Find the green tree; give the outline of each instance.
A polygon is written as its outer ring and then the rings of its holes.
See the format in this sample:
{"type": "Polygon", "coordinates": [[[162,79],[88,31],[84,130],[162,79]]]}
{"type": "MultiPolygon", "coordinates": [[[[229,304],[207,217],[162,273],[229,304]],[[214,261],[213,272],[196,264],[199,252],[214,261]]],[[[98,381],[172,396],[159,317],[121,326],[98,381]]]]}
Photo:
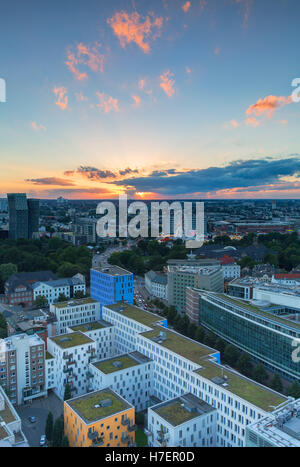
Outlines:
{"type": "Polygon", "coordinates": [[[240,356],[237,362],[237,366],[241,373],[245,375],[246,376],[250,377],[252,374],[253,367],[250,356],[247,353],[243,352],[240,356]]]}
{"type": "Polygon", "coordinates": [[[0,313],[0,337],[1,339],[6,338],[8,333],[7,322],[2,313],[0,313]]]}
{"type": "Polygon", "coordinates": [[[53,441],[52,446],[55,447],[61,447],[63,435],[64,433],[64,426],[62,417],[58,417],[55,421],[53,429],[53,441]]]}
{"type": "Polygon", "coordinates": [[[85,298],[86,297],[85,293],[81,290],[79,290],[74,293],[74,298],[79,299],[85,298]]]}
{"type": "Polygon", "coordinates": [[[296,399],[300,398],[300,386],[297,380],[295,380],[289,387],[287,390],[287,395],[295,398],[296,399]]]}
{"type": "Polygon", "coordinates": [[[71,399],[72,397],[71,389],[69,384],[67,383],[65,386],[64,397],[64,401],[71,399]]]}
{"type": "Polygon", "coordinates": [[[6,282],[10,276],[17,273],[18,271],[17,265],[12,263],[9,263],[5,264],[1,264],[0,267],[0,277],[4,283],[5,282],[6,282]]]}
{"type": "Polygon", "coordinates": [[[68,297],[62,293],[60,293],[57,300],[58,303],[63,302],[64,302],[68,301],[68,297]]]}
{"type": "Polygon", "coordinates": [[[229,364],[231,366],[235,366],[237,361],[239,357],[239,353],[238,349],[234,346],[230,344],[227,346],[226,346],[224,354],[224,359],[228,365],[229,364]]]}
{"type": "Polygon", "coordinates": [[[276,391],[281,393],[283,391],[283,387],[281,379],[279,375],[280,374],[275,373],[270,382],[270,388],[274,389],[276,391]]]}
{"type": "Polygon", "coordinates": [[[61,446],[62,447],[69,447],[69,441],[67,436],[65,434],[62,439],[61,446]]]}
{"type": "Polygon", "coordinates": [[[48,301],[46,297],[41,295],[39,296],[37,296],[36,300],[34,302],[34,306],[40,308],[46,307],[48,305],[48,301]]]}
{"type": "Polygon", "coordinates": [[[217,338],[215,345],[215,347],[221,354],[222,357],[225,351],[226,346],[226,342],[221,338],[217,338]]]}
{"type": "Polygon", "coordinates": [[[199,326],[196,331],[195,336],[195,340],[196,340],[201,343],[203,343],[204,338],[205,336],[205,332],[203,328],[204,327],[199,326]]]}
{"type": "Polygon", "coordinates": [[[254,368],[253,373],[253,379],[258,382],[262,384],[263,384],[267,381],[268,377],[268,374],[265,369],[263,365],[260,363],[254,368]]]}
{"type": "Polygon", "coordinates": [[[53,438],[53,415],[51,411],[49,411],[48,416],[46,421],[45,432],[46,437],[49,442],[52,442],[53,438]]]}

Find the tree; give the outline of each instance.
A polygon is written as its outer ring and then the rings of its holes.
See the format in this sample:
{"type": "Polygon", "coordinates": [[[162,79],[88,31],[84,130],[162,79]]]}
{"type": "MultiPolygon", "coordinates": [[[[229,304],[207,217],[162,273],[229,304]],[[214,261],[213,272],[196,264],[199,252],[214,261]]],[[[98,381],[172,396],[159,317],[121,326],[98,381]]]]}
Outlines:
{"type": "Polygon", "coordinates": [[[281,379],[279,375],[280,374],[275,373],[270,382],[270,388],[278,392],[282,392],[283,391],[283,387],[281,379]]]}
{"type": "Polygon", "coordinates": [[[64,430],[63,421],[62,417],[58,417],[55,421],[53,431],[53,444],[52,442],[53,447],[61,447],[63,435],[64,430]]]}
{"type": "Polygon", "coordinates": [[[237,366],[238,368],[241,372],[243,374],[246,376],[250,377],[252,374],[253,367],[250,356],[247,353],[243,352],[240,356],[237,362],[237,366]]]}
{"type": "Polygon", "coordinates": [[[74,298],[79,299],[85,298],[86,296],[82,290],[79,290],[74,293],[74,298]]]}
{"type": "Polygon", "coordinates": [[[221,353],[221,357],[223,355],[226,347],[226,343],[223,339],[219,337],[219,339],[218,337],[215,343],[215,348],[221,353]]]}
{"type": "Polygon", "coordinates": [[[268,379],[268,375],[263,365],[262,364],[258,364],[254,369],[253,374],[253,379],[258,382],[262,384],[264,384],[267,380],[268,379]]]}
{"type": "Polygon", "coordinates": [[[196,331],[195,336],[195,340],[196,340],[201,343],[203,342],[205,336],[205,332],[203,328],[204,327],[199,326],[196,331]]]}
{"type": "Polygon", "coordinates": [[[230,344],[231,345],[226,346],[224,354],[224,360],[231,366],[235,366],[236,363],[239,357],[239,352],[236,347],[230,344]]]}
{"type": "Polygon", "coordinates": [[[0,312],[0,337],[1,339],[6,338],[8,333],[7,324],[6,320],[2,314],[0,312]]]}
{"type": "Polygon", "coordinates": [[[46,297],[41,295],[39,296],[37,296],[36,301],[35,299],[34,306],[35,306],[39,308],[42,308],[47,306],[48,305],[48,301],[46,297]]]}
{"type": "Polygon", "coordinates": [[[48,416],[46,421],[45,432],[46,437],[49,442],[52,442],[53,438],[53,415],[51,411],[49,411],[48,416]]]}
{"type": "Polygon", "coordinates": [[[10,276],[17,273],[18,271],[18,269],[16,265],[12,263],[8,263],[6,264],[1,264],[0,267],[0,277],[4,283],[5,282],[6,282],[10,276]]]}
{"type": "Polygon", "coordinates": [[[57,300],[58,303],[67,301],[68,299],[68,297],[62,293],[60,293],[57,300]]]}
{"type": "Polygon", "coordinates": [[[71,399],[72,397],[70,385],[67,383],[65,386],[64,397],[64,401],[71,399]]]}
{"type": "Polygon", "coordinates": [[[67,436],[65,434],[62,439],[61,446],[62,447],[69,447],[69,441],[67,436]]]}
{"type": "Polygon", "coordinates": [[[296,399],[300,398],[300,386],[297,380],[295,380],[289,387],[287,390],[287,395],[296,399]]]}

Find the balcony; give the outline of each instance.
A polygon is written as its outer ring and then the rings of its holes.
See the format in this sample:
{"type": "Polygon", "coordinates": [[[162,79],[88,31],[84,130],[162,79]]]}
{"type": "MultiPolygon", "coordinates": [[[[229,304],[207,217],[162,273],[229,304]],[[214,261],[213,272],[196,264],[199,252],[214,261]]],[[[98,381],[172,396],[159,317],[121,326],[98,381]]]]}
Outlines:
{"type": "Polygon", "coordinates": [[[75,365],[76,363],[76,361],[75,360],[71,360],[67,362],[67,365],[75,365]]]}
{"type": "Polygon", "coordinates": [[[149,429],[145,427],[144,430],[145,435],[149,437],[152,436],[153,436],[153,434],[149,429]]]}
{"type": "Polygon", "coordinates": [[[128,443],[132,442],[131,441],[131,438],[126,434],[127,435],[123,435],[121,439],[121,442],[125,444],[128,443]]]}
{"type": "Polygon", "coordinates": [[[89,439],[94,441],[95,440],[99,438],[99,433],[96,431],[93,432],[91,431],[88,432],[88,437],[89,439]]]}
{"type": "Polygon", "coordinates": [[[129,424],[130,420],[128,419],[122,419],[121,423],[123,426],[127,426],[129,424]]]}
{"type": "Polygon", "coordinates": [[[135,425],[130,425],[132,426],[128,426],[128,431],[131,432],[135,432],[137,430],[137,426],[135,425]]]}
{"type": "Polygon", "coordinates": [[[93,440],[92,447],[97,447],[102,446],[104,445],[104,441],[103,438],[99,438],[95,440],[93,440]]]}

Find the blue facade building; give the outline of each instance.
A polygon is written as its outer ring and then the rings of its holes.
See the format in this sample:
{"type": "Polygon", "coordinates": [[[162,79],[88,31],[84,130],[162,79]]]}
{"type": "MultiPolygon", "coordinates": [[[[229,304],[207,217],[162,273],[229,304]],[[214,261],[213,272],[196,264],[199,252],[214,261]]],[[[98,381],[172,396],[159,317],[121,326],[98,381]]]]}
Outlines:
{"type": "Polygon", "coordinates": [[[130,272],[117,266],[110,266],[105,268],[92,268],[90,272],[90,281],[91,297],[100,302],[100,314],[102,318],[102,309],[103,305],[110,305],[119,302],[125,301],[133,305],[133,274],[130,272]]]}

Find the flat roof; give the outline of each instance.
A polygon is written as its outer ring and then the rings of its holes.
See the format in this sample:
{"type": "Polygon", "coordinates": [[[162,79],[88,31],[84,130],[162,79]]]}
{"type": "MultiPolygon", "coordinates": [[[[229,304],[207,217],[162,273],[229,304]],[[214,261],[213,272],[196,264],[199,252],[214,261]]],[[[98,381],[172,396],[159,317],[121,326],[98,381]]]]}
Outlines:
{"type": "Polygon", "coordinates": [[[97,362],[94,362],[93,365],[98,369],[104,373],[107,374],[113,373],[119,371],[139,365],[151,360],[141,354],[140,354],[142,358],[139,358],[139,352],[135,352],[122,355],[121,355],[97,362]]]}
{"type": "Polygon", "coordinates": [[[193,419],[201,416],[204,414],[217,410],[211,406],[204,401],[193,395],[189,393],[182,396],[168,401],[150,409],[155,412],[165,420],[173,426],[177,426],[182,424],[193,419]]]}
{"type": "Polygon", "coordinates": [[[70,328],[74,331],[78,331],[83,332],[83,333],[100,329],[113,326],[112,324],[102,320],[100,321],[98,321],[81,324],[82,325],[70,326],[70,328]]]}
{"type": "Polygon", "coordinates": [[[6,426],[1,426],[0,424],[0,440],[2,440],[10,436],[8,432],[5,427],[6,426]]]}
{"type": "Polygon", "coordinates": [[[56,303],[55,303],[52,305],[56,308],[64,308],[72,306],[78,306],[95,303],[98,303],[97,300],[91,299],[93,298],[87,297],[89,298],[77,299],[70,299],[64,302],[56,303]]]}
{"type": "Polygon", "coordinates": [[[78,331],[78,332],[69,333],[60,335],[59,336],[51,337],[50,339],[63,349],[86,344],[91,343],[95,342],[94,341],[84,334],[78,331]]]}
{"type": "Polygon", "coordinates": [[[127,402],[110,389],[104,389],[102,390],[91,393],[66,401],[66,402],[74,411],[78,415],[88,424],[111,416],[118,413],[132,408],[132,405],[127,402]],[[103,407],[100,405],[100,401],[110,400],[111,404],[103,407]]]}
{"type": "Polygon", "coordinates": [[[117,312],[130,319],[132,319],[146,326],[151,327],[155,322],[165,320],[165,318],[161,316],[145,311],[140,308],[130,304],[126,303],[119,303],[111,305],[102,305],[113,311],[117,312]]]}
{"type": "Polygon", "coordinates": [[[100,267],[94,267],[91,269],[108,275],[115,276],[133,275],[133,273],[125,269],[115,265],[110,265],[112,266],[100,267]]]}
{"type": "Polygon", "coordinates": [[[16,418],[14,414],[11,409],[6,400],[5,401],[5,409],[0,411],[0,415],[5,423],[8,424],[16,420],[16,418]]]}

